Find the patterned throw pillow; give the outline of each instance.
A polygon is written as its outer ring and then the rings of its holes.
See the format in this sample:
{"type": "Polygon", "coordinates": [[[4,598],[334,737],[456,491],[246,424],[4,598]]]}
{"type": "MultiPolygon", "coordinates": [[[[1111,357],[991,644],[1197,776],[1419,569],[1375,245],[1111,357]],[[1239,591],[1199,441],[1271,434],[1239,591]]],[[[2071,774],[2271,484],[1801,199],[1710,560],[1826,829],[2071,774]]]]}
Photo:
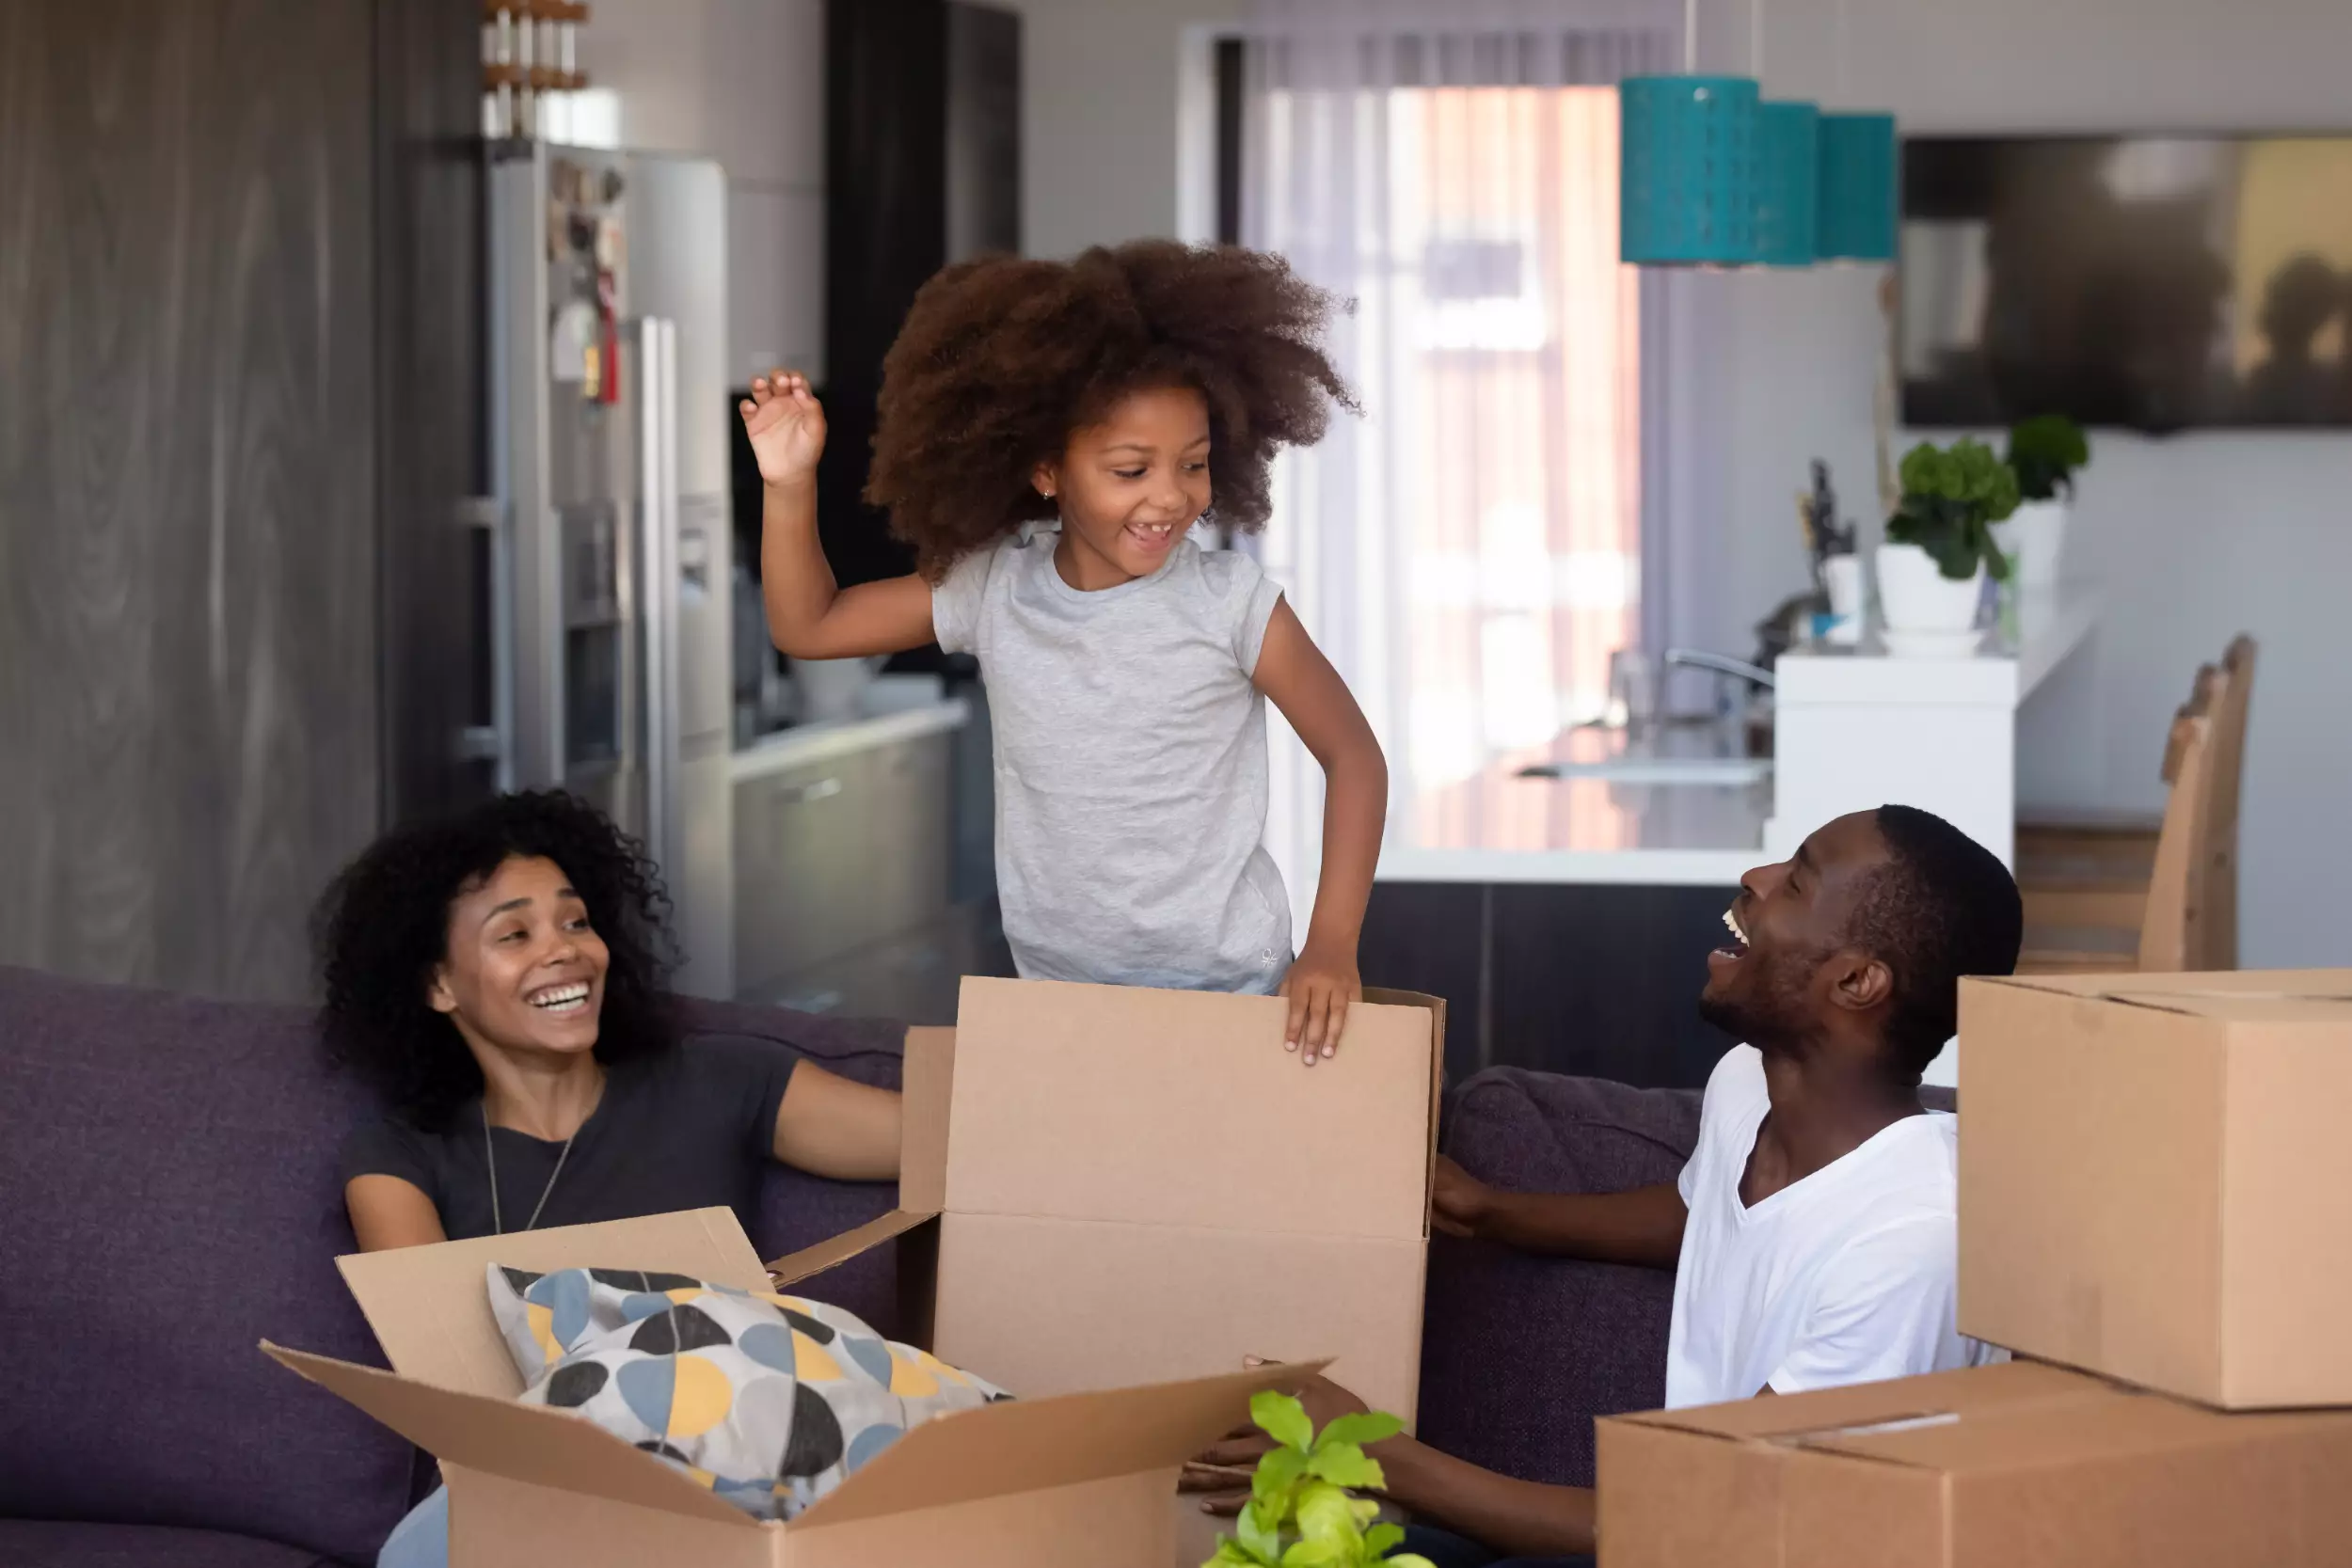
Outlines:
{"type": "Polygon", "coordinates": [[[917,1350],[884,1340],[849,1312],[801,1298],[746,1291],[668,1274],[581,1268],[543,1275],[491,1265],[486,1279],[493,1311],[527,1386],[521,1400],[569,1410],[677,1465],[718,1495],[763,1519],[789,1518],[827,1493],[915,1423],[1010,1396],[917,1350]]]}

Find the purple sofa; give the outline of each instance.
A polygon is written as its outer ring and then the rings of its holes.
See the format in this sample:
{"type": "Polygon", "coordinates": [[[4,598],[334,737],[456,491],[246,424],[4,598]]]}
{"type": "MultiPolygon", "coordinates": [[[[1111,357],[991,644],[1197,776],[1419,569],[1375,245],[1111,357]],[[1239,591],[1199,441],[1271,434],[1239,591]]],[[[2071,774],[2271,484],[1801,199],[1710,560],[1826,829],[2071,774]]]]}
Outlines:
{"type": "MultiPolygon", "coordinates": [[[[333,1266],[354,1245],[332,1175],[341,1136],[370,1109],[363,1092],[322,1068],[308,1014],[301,1008],[213,1002],[73,982],[0,967],[0,1563],[9,1568],[305,1568],[323,1562],[366,1563],[409,1503],[418,1476],[412,1449],[373,1421],[264,1359],[260,1339],[381,1365],[373,1339],[333,1266]]],[[[857,1080],[897,1086],[900,1031],[889,1024],[822,1020],[775,1009],[694,1006],[691,1029],[766,1038],[857,1080]]],[[[888,1211],[896,1195],[885,1185],[834,1183],[778,1169],[770,1174],[754,1239],[766,1258],[815,1243],[888,1211]]],[[[886,1323],[894,1289],[887,1257],[851,1264],[834,1294],[849,1309],[886,1323]]]]}
{"type": "MultiPolygon", "coordinates": [[[[376,1363],[376,1346],[331,1262],[353,1244],[331,1174],[340,1137],[368,1108],[361,1091],[324,1070],[303,1009],[164,996],[0,968],[0,1563],[11,1568],[307,1568],[326,1562],[365,1563],[412,1498],[421,1474],[408,1447],[373,1422],[263,1359],[258,1339],[376,1363]]],[[[1671,1283],[1664,1274],[1540,1260],[1439,1237],[1431,1256],[1420,1429],[1439,1446],[1514,1475],[1590,1483],[1593,1415],[1659,1403],[1671,1283]]],[[[1471,1079],[1449,1098],[1445,1147],[1477,1175],[1522,1190],[1605,1191],[1672,1177],[1696,1135],[1697,1097],[1499,1069],[1471,1079]]],[[[688,1021],[694,1033],[762,1038],[867,1083],[897,1084],[900,1030],[887,1023],[819,1019],[778,1009],[695,1004],[688,1021]]],[[[767,1258],[824,1239],[889,1209],[889,1186],[837,1184],[777,1169],[768,1180],[754,1239],[767,1258]]],[[[850,1264],[827,1294],[888,1333],[898,1318],[887,1252],[850,1264]]]]}

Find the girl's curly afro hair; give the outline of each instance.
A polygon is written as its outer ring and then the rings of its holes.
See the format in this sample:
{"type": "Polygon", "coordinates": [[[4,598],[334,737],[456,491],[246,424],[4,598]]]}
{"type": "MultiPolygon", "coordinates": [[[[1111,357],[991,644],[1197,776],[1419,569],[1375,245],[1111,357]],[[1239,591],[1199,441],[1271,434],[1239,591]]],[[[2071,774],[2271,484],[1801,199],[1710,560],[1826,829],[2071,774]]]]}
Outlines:
{"type": "Polygon", "coordinates": [[[1102,417],[1126,393],[1167,386],[1191,386],[1206,400],[1212,438],[1212,500],[1220,522],[1249,531],[1263,526],[1269,508],[1268,465],[1278,448],[1320,440],[1332,405],[1357,407],[1321,343],[1333,297],[1295,276],[1279,256],[1232,247],[1195,247],[1169,241],[1141,241],[1089,250],[1068,263],[995,256],[949,266],[924,285],[885,360],[866,501],[890,512],[892,531],[915,548],[919,572],[936,582],[958,559],[1056,510],[1030,483],[1037,465],[1060,460],[1073,432],[1102,417]]]}
{"type": "Polygon", "coordinates": [[[605,1065],[665,1052],[675,1040],[664,989],[672,954],[664,922],[669,907],[657,870],[639,845],[595,807],[567,793],[549,791],[503,795],[453,817],[397,829],[380,838],[333,879],[317,909],[316,938],[325,992],[320,1030],[329,1059],[369,1082],[395,1115],[422,1130],[437,1130],[484,1085],[478,1066],[451,1020],[432,1008],[428,994],[434,972],[446,957],[451,905],[512,858],[546,858],[561,868],[586,906],[590,923],[610,951],[595,1056],[605,1065]]]}

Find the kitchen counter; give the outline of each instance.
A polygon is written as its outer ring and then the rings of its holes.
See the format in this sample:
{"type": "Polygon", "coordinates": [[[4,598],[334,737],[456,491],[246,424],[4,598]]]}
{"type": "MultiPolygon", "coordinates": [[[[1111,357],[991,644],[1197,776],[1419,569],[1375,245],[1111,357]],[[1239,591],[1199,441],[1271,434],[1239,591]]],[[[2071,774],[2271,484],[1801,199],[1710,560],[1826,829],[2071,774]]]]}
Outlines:
{"type": "Polygon", "coordinates": [[[1975,655],[1943,658],[1892,656],[1873,640],[1855,649],[1806,647],[1785,653],[1776,664],[1774,805],[1764,841],[1772,859],[1784,858],[1812,830],[1838,816],[1893,800],[1944,816],[2010,863],[2013,857],[2015,803],[2015,723],[2017,711],[2066,660],[2078,655],[2097,628],[2102,606],[2097,590],[2078,585],[2019,601],[2010,630],[1992,632],[1975,655]]]}
{"type": "Polygon", "coordinates": [[[730,778],[738,784],[857,752],[961,728],[970,721],[970,705],[961,698],[939,697],[919,705],[856,719],[797,725],[770,733],[733,752],[730,778]]]}
{"type": "Polygon", "coordinates": [[[1645,740],[1597,728],[1567,731],[1549,745],[1504,755],[1470,778],[1427,788],[1402,780],[1376,875],[1381,882],[1515,882],[1730,887],[1760,860],[1764,825],[1771,809],[1771,762],[1740,756],[1712,725],[1677,724],[1645,740]],[[1559,777],[1525,777],[1529,768],[1557,768],[1559,777]]]}
{"type": "Polygon", "coordinates": [[[1658,1086],[1698,1086],[1725,1043],[1695,1012],[1706,952],[1723,938],[1720,917],[1741,876],[1756,864],[1771,798],[1771,761],[1745,757],[1733,733],[1712,721],[1670,723],[1641,736],[1595,727],[1566,731],[1546,745],[1499,756],[1470,777],[1432,784],[1401,777],[1359,952],[1366,980],[1448,997],[1448,1073],[1455,1082],[1487,1066],[1511,1065],[1658,1086]]]}

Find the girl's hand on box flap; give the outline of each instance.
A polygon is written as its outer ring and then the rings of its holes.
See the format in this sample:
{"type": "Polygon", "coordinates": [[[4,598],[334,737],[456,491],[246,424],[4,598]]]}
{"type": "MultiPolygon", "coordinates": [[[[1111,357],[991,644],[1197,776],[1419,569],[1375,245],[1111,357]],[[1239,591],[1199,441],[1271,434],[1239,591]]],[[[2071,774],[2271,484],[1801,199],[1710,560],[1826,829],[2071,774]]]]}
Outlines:
{"type": "Polygon", "coordinates": [[[1320,950],[1311,938],[1286,975],[1279,991],[1290,1004],[1285,1040],[1286,1050],[1300,1051],[1307,1066],[1335,1053],[1349,1007],[1362,997],[1362,986],[1353,952],[1328,953],[1320,950]]]}

